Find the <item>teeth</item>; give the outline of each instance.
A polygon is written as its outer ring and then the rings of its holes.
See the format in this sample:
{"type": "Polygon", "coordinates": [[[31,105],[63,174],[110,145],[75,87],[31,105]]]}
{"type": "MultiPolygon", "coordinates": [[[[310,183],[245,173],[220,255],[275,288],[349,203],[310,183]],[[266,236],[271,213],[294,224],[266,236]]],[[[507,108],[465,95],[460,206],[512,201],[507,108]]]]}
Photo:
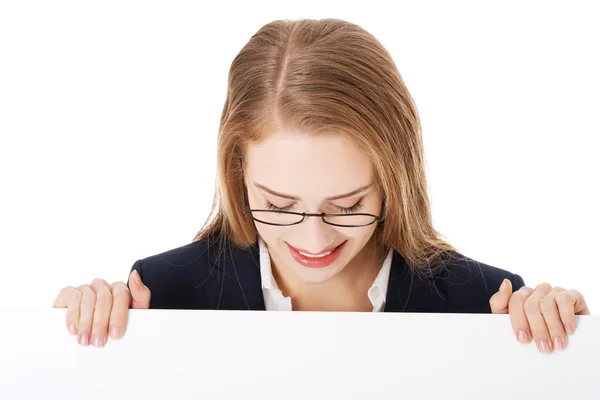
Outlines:
{"type": "Polygon", "coordinates": [[[301,254],[306,257],[313,258],[321,258],[326,256],[332,253],[334,251],[330,251],[321,255],[312,255],[308,254],[298,251],[301,254]]]}

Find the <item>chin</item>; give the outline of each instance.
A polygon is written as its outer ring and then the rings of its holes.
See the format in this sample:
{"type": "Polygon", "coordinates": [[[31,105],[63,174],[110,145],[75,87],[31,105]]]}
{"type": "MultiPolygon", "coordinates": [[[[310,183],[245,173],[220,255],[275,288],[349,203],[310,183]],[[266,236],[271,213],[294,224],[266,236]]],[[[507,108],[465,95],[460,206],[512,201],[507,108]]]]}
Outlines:
{"type": "Polygon", "coordinates": [[[337,274],[310,274],[310,276],[306,276],[309,274],[302,274],[300,277],[305,284],[312,285],[319,285],[324,284],[331,280],[337,274]]]}
{"type": "Polygon", "coordinates": [[[294,269],[298,277],[306,284],[317,285],[326,283],[332,279],[340,273],[344,269],[337,265],[332,265],[328,267],[315,269],[306,267],[299,264],[292,258],[290,261],[290,265],[294,265],[294,269]]]}

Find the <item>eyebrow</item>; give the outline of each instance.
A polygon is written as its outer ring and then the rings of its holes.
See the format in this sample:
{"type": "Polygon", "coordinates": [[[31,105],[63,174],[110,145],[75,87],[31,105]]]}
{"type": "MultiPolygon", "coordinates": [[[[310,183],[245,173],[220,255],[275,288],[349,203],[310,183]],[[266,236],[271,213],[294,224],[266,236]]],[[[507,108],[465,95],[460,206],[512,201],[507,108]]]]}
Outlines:
{"type": "MultiPolygon", "coordinates": [[[[348,193],[327,197],[324,199],[329,201],[341,199],[353,196],[362,192],[374,185],[373,183],[360,187],[348,193]]],[[[265,186],[258,183],[254,182],[254,185],[258,188],[272,195],[283,198],[293,200],[301,200],[301,198],[297,196],[280,193],[273,190],[265,186]]]]}

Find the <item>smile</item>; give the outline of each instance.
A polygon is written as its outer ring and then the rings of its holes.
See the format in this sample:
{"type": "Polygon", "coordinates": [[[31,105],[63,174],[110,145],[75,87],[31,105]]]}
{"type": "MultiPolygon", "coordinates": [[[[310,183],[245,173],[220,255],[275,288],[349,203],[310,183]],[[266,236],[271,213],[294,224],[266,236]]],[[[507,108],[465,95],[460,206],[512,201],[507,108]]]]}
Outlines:
{"type": "Polygon", "coordinates": [[[344,242],[331,250],[317,255],[306,253],[297,249],[286,242],[289,250],[293,258],[300,264],[306,267],[313,268],[322,268],[330,265],[334,263],[337,259],[341,253],[346,242],[345,240],[344,242]]]}

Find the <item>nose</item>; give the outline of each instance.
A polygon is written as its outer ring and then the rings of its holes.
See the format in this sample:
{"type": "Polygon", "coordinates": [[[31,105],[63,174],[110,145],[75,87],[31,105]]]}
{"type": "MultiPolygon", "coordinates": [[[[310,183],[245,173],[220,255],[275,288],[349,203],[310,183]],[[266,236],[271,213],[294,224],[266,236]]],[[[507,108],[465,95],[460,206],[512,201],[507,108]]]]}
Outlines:
{"type": "Polygon", "coordinates": [[[295,243],[291,243],[294,247],[305,250],[313,254],[320,254],[330,247],[335,245],[335,241],[336,233],[334,227],[326,223],[319,217],[307,217],[302,223],[298,225],[299,231],[295,243]]]}

